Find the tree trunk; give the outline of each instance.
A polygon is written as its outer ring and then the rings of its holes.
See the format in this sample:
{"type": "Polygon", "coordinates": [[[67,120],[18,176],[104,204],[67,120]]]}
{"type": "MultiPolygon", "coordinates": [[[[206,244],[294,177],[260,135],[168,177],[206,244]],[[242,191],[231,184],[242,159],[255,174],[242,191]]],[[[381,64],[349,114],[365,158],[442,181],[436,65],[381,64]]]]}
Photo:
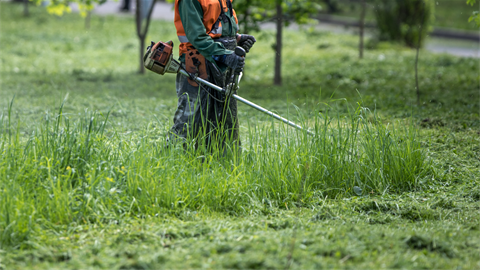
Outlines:
{"type": "Polygon", "coordinates": [[[421,93],[419,88],[418,73],[418,66],[419,52],[421,44],[421,39],[422,35],[421,35],[423,28],[424,19],[425,15],[425,3],[426,2],[422,1],[423,6],[422,17],[419,29],[418,40],[416,51],[415,66],[415,73],[416,91],[417,101],[417,105],[420,106],[420,97],[421,93]]]}
{"type": "Polygon", "coordinates": [[[23,14],[25,17],[29,16],[29,0],[23,0],[24,7],[23,14]]]}
{"type": "Polygon", "coordinates": [[[281,85],[282,83],[281,67],[282,49],[282,41],[283,19],[282,2],[281,0],[277,0],[276,3],[276,10],[277,14],[276,29],[277,30],[276,35],[275,59],[275,68],[274,81],[274,85],[281,85]]]}
{"type": "Polygon", "coordinates": [[[149,8],[147,14],[142,14],[143,6],[142,6],[147,0],[136,0],[136,9],[135,13],[136,25],[137,35],[139,39],[140,43],[139,68],[139,74],[145,74],[145,69],[143,61],[143,58],[145,50],[145,39],[148,32],[149,25],[151,20],[151,15],[153,11],[155,4],[156,0],[152,0],[151,6],[149,8]],[[145,25],[141,25],[144,18],[146,20],[145,25]]]}
{"type": "Polygon", "coordinates": [[[364,25],[365,21],[366,5],[366,0],[361,0],[361,7],[360,26],[359,32],[360,37],[359,46],[359,58],[361,59],[363,58],[364,44],[364,25]]]}
{"type": "Polygon", "coordinates": [[[145,37],[141,38],[140,39],[140,49],[139,54],[140,52],[139,63],[139,72],[140,74],[144,74],[145,72],[145,70],[143,58],[145,51],[145,37]]]}

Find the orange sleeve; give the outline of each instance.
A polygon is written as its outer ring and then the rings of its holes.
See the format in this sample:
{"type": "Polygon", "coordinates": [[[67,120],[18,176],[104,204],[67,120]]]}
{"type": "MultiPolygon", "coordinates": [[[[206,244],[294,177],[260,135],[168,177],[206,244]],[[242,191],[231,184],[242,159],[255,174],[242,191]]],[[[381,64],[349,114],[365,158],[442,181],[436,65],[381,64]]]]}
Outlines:
{"type": "Polygon", "coordinates": [[[237,24],[238,24],[238,19],[235,11],[233,8],[233,15],[237,24]]]}

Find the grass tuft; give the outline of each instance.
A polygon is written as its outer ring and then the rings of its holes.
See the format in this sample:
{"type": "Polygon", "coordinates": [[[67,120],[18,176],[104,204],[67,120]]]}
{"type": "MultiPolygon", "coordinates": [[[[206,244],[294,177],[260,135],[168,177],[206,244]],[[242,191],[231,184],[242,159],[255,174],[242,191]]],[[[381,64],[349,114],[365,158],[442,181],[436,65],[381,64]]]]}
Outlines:
{"type": "MultiPolygon", "coordinates": [[[[419,189],[435,176],[424,152],[417,141],[414,128],[407,126],[401,133],[384,125],[377,116],[360,107],[352,113],[343,117],[330,117],[328,112],[317,115],[303,124],[316,130],[313,138],[303,132],[290,130],[275,124],[248,129],[243,152],[226,158],[217,150],[204,151],[189,147],[164,147],[163,139],[149,138],[151,124],[137,134],[122,134],[109,127],[109,113],[88,112],[74,117],[63,114],[66,98],[56,113],[47,113],[28,138],[20,136],[17,123],[17,130],[11,128],[10,112],[3,121],[9,124],[0,138],[2,168],[0,172],[2,196],[0,202],[2,206],[0,223],[3,229],[2,245],[9,246],[21,245],[27,242],[31,231],[35,229],[35,221],[52,226],[61,225],[117,222],[124,217],[146,218],[163,213],[205,212],[224,212],[233,216],[259,211],[265,213],[273,209],[315,204],[324,198],[342,198],[357,195],[353,187],[373,194],[396,193],[419,189]]],[[[414,209],[399,214],[410,219],[430,218],[427,213],[414,209]]]]}

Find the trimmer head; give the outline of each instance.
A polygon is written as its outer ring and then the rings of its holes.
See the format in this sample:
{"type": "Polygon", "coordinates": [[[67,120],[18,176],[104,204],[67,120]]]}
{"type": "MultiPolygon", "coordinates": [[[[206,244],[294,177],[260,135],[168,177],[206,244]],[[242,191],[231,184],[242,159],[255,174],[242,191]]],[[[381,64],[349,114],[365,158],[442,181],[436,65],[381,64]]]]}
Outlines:
{"type": "Polygon", "coordinates": [[[155,44],[154,41],[147,49],[147,51],[144,56],[144,67],[158,74],[163,75],[166,73],[179,73],[180,65],[177,61],[173,59],[173,42],[169,41],[165,43],[160,41],[155,44]]]}

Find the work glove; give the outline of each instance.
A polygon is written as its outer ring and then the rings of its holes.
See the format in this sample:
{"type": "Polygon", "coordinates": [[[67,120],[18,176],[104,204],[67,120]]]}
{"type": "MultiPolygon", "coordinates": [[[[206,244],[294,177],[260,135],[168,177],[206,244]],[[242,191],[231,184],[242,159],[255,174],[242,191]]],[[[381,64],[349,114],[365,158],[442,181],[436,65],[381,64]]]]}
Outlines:
{"type": "Polygon", "coordinates": [[[256,41],[256,40],[253,36],[244,34],[240,35],[238,35],[237,40],[237,44],[245,49],[246,52],[248,53],[251,48],[256,41]]]}
{"type": "Polygon", "coordinates": [[[234,53],[226,55],[222,62],[233,70],[235,74],[238,74],[243,71],[244,66],[245,64],[245,60],[244,58],[239,56],[234,53]]]}

